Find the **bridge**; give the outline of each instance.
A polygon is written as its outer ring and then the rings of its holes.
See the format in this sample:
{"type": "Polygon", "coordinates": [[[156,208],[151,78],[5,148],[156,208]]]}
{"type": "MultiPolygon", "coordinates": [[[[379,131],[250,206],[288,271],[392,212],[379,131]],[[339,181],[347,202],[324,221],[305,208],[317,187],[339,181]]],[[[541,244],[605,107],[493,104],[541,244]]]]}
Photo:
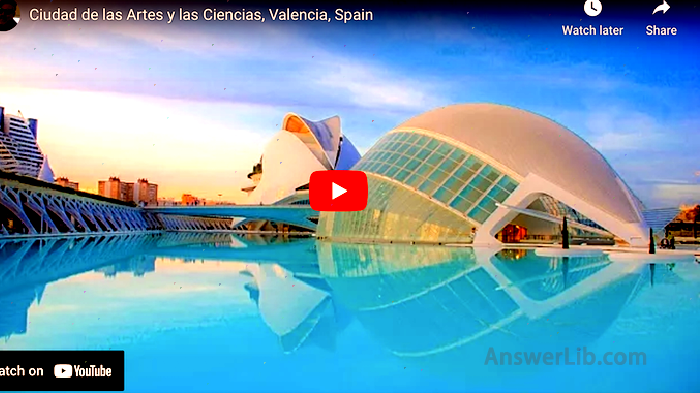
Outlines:
{"type": "Polygon", "coordinates": [[[263,219],[288,224],[311,230],[317,229],[314,220],[319,214],[305,206],[187,206],[141,208],[130,202],[125,202],[79,191],[31,178],[0,171],[0,238],[9,238],[110,233],[128,233],[162,231],[187,231],[232,230],[236,218],[263,219]]]}
{"type": "Polygon", "coordinates": [[[182,216],[212,217],[219,218],[235,218],[262,219],[284,223],[311,230],[316,230],[316,224],[313,220],[318,218],[318,212],[307,206],[301,205],[234,205],[230,206],[168,206],[162,207],[156,206],[143,208],[146,212],[182,216]]]}

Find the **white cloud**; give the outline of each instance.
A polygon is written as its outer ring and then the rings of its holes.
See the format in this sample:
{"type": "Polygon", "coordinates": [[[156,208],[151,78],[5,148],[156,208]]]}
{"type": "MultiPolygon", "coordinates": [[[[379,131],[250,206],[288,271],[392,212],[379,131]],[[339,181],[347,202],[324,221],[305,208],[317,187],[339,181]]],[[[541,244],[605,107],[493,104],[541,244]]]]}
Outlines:
{"type": "MultiPolygon", "coordinates": [[[[270,77],[255,76],[256,82],[236,81],[247,90],[232,96],[248,102],[261,102],[273,98],[283,102],[288,97],[297,97],[300,89],[306,89],[302,104],[317,106],[322,103],[338,107],[353,106],[378,110],[422,110],[437,106],[442,102],[436,93],[438,85],[402,75],[390,70],[377,61],[365,61],[331,52],[297,34],[290,28],[282,30],[272,24],[226,29],[223,35],[221,29],[212,29],[206,25],[129,24],[105,23],[97,25],[82,22],[80,30],[62,25],[38,49],[36,55],[52,57],[48,63],[38,62],[32,57],[26,58],[18,57],[4,73],[12,76],[7,84],[32,83],[42,87],[66,88],[66,84],[77,90],[106,89],[121,90],[126,86],[143,87],[141,80],[148,65],[133,69],[135,62],[148,64],[174,58],[168,66],[172,72],[186,66],[178,64],[179,52],[195,54],[204,68],[209,67],[208,59],[217,62],[211,77],[224,79],[230,76],[221,72],[222,65],[235,73],[240,73],[253,62],[260,67],[251,74],[270,68],[270,77]],[[119,56],[113,64],[104,62],[106,53],[119,56]],[[110,77],[96,82],[94,71],[110,77]],[[62,51],[55,47],[57,42],[63,45],[62,51]],[[53,49],[57,51],[56,57],[49,55],[53,49]],[[82,63],[76,61],[84,56],[82,63]],[[79,50],[71,53],[70,48],[79,50]]],[[[212,92],[206,89],[206,74],[196,76],[204,82],[201,87],[183,82],[183,88],[191,88],[203,97],[212,96],[212,92]]],[[[29,33],[17,38],[22,42],[7,43],[18,48],[35,45],[37,38],[29,33]]],[[[45,26],[32,34],[44,34],[45,26]]],[[[167,94],[157,91],[145,94],[167,94]]]]}
{"type": "Polygon", "coordinates": [[[591,140],[591,145],[602,152],[625,150],[639,150],[647,148],[651,145],[658,139],[658,135],[641,132],[607,132],[594,136],[591,140]]]}
{"type": "Polygon", "coordinates": [[[700,184],[656,184],[652,190],[652,198],[661,202],[665,202],[667,205],[674,206],[682,204],[696,204],[700,203],[700,184]]]}
{"type": "Polygon", "coordinates": [[[591,110],[587,117],[585,124],[591,145],[602,152],[629,150],[642,150],[664,145],[664,126],[651,116],[638,112],[613,109],[603,111],[591,110]]]}
{"type": "Polygon", "coordinates": [[[337,59],[337,67],[326,67],[325,73],[323,70],[314,82],[324,88],[332,89],[346,96],[353,104],[364,107],[371,108],[424,109],[437,105],[438,100],[428,93],[429,88],[421,83],[411,79],[399,77],[377,67],[372,67],[344,59],[337,59]]]}

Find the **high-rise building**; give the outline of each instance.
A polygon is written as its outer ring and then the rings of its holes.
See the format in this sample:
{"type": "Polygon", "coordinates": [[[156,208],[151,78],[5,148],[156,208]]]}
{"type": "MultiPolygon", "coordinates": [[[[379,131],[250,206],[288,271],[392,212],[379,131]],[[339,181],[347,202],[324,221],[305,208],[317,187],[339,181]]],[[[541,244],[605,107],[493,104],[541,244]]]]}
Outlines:
{"type": "Polygon", "coordinates": [[[64,187],[70,188],[76,191],[80,190],[79,189],[79,183],[70,181],[68,178],[64,177],[58,177],[60,178],[56,179],[56,184],[57,184],[64,187]]]}
{"type": "Polygon", "coordinates": [[[117,177],[111,177],[107,180],[98,182],[98,194],[105,197],[116,199],[127,202],[135,202],[138,204],[157,204],[157,194],[158,184],[149,183],[147,179],[142,178],[138,179],[136,183],[130,182],[123,182],[117,177]]]}
{"type": "Polygon", "coordinates": [[[48,162],[42,153],[37,143],[37,119],[26,119],[22,114],[16,115],[6,114],[3,107],[0,107],[0,169],[9,172],[16,174],[35,178],[39,178],[42,172],[42,180],[53,182],[52,176],[52,172],[48,166],[48,162]]]}
{"type": "Polygon", "coordinates": [[[143,203],[147,205],[157,203],[157,195],[158,185],[151,183],[146,179],[138,179],[136,183],[133,187],[133,201],[137,203],[143,203]]]}
{"type": "Polygon", "coordinates": [[[117,177],[110,177],[107,181],[98,181],[98,194],[105,197],[116,199],[123,201],[133,201],[134,189],[134,183],[123,182],[117,177]]]}

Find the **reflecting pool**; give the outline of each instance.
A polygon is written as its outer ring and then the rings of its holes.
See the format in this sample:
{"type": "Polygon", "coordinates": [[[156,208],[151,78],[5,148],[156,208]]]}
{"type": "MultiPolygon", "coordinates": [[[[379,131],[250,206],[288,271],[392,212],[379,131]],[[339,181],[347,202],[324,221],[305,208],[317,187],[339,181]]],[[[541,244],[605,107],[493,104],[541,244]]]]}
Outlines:
{"type": "Polygon", "coordinates": [[[147,235],[82,237],[0,242],[0,350],[35,349],[125,350],[127,392],[361,392],[697,392],[700,388],[697,366],[700,362],[700,265],[693,263],[658,264],[612,263],[607,255],[572,257],[540,257],[533,250],[380,244],[366,245],[320,242],[310,239],[247,237],[226,234],[176,233],[147,235]],[[584,365],[584,350],[591,365],[584,365]]]}

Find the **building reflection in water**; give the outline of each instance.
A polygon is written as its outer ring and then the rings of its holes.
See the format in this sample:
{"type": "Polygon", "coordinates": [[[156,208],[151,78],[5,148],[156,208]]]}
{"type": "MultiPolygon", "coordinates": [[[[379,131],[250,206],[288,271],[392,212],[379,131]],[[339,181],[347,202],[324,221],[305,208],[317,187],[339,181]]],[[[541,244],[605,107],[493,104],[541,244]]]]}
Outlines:
{"type": "Polygon", "coordinates": [[[294,240],[273,241],[260,237],[248,238],[229,235],[191,233],[138,236],[93,237],[0,243],[0,336],[7,338],[27,332],[27,311],[34,301],[39,302],[47,283],[85,272],[96,271],[111,277],[120,272],[132,272],[136,277],[155,272],[155,258],[162,257],[201,261],[233,261],[247,263],[245,290],[258,308],[262,319],[279,338],[283,352],[292,353],[310,344],[332,351],[338,335],[355,317],[396,356],[412,358],[454,354],[464,361],[464,351],[483,355],[490,346],[507,350],[544,350],[549,347],[584,345],[600,337],[649,278],[668,280],[675,273],[635,264],[612,264],[606,256],[590,257],[545,258],[536,256],[532,250],[379,244],[350,244],[294,240]]]}
{"type": "Polygon", "coordinates": [[[29,288],[0,297],[0,337],[2,337],[7,341],[13,335],[17,335],[26,334],[28,327],[28,311],[30,307],[35,301],[40,304],[45,289],[45,285],[41,285],[33,288],[29,288]]]}
{"type": "Polygon", "coordinates": [[[156,258],[179,259],[182,263],[231,262],[246,262],[251,280],[245,287],[260,309],[261,316],[279,337],[284,351],[290,353],[310,343],[329,350],[334,350],[336,333],[347,325],[347,316],[332,299],[328,285],[319,277],[315,246],[313,239],[277,238],[200,233],[168,233],[156,235],[93,236],[47,239],[0,241],[0,337],[27,333],[28,310],[35,300],[39,301],[48,283],[93,270],[111,279],[119,273],[132,273],[137,278],[156,271],[156,258]]]}
{"type": "Polygon", "coordinates": [[[104,273],[108,277],[114,276],[118,272],[132,272],[136,277],[155,271],[155,257],[142,255],[142,251],[153,246],[157,237],[150,235],[95,236],[41,239],[19,241],[13,240],[0,242],[0,336],[8,340],[13,335],[27,334],[28,326],[28,311],[34,302],[40,304],[45,289],[48,283],[93,270],[104,273]],[[113,266],[108,263],[117,262],[113,266]]]}
{"type": "Polygon", "coordinates": [[[156,257],[152,256],[138,256],[117,264],[103,267],[94,270],[98,272],[104,273],[105,277],[116,277],[117,273],[130,272],[136,277],[141,277],[148,273],[155,272],[155,265],[156,257]]]}
{"type": "Polygon", "coordinates": [[[279,338],[283,352],[291,353],[311,344],[330,351],[335,351],[337,334],[347,326],[350,319],[346,311],[335,302],[325,281],[308,275],[296,276],[294,272],[276,264],[262,264],[260,265],[249,265],[247,270],[241,273],[252,278],[244,287],[252,301],[257,305],[262,319],[279,338]]]}
{"type": "Polygon", "coordinates": [[[320,242],[318,246],[321,273],[327,280],[337,301],[345,305],[364,326],[375,335],[398,357],[421,358],[437,355],[459,357],[455,367],[464,367],[465,358],[482,365],[489,348],[504,351],[560,351],[564,348],[585,345],[599,338],[615,320],[624,307],[646,283],[646,267],[633,264],[611,264],[606,256],[579,258],[544,258],[536,256],[532,250],[493,250],[473,248],[420,246],[335,244],[320,242]]]}

